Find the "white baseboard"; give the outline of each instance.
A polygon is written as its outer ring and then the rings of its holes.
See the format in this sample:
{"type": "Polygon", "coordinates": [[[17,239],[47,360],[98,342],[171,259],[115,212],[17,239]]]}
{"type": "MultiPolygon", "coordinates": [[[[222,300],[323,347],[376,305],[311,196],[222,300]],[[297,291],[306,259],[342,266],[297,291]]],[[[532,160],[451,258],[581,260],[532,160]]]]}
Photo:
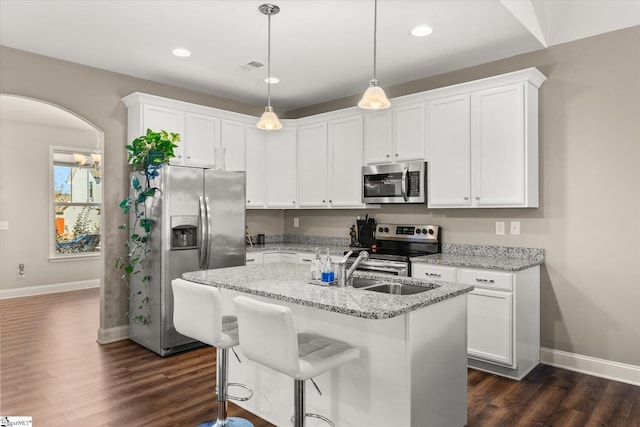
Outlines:
{"type": "Polygon", "coordinates": [[[631,365],[567,352],[546,348],[540,348],[540,362],[549,365],[569,370],[583,373],[612,380],[640,386],[640,366],[631,365]]]}
{"type": "Polygon", "coordinates": [[[123,340],[128,339],[128,325],[121,326],[110,328],[104,329],[99,327],[97,341],[100,344],[108,344],[114,342],[123,340]]]}
{"type": "Polygon", "coordinates": [[[4,290],[0,290],[0,299],[4,299],[20,297],[33,296],[37,295],[71,291],[92,288],[98,288],[100,285],[100,279],[91,279],[82,281],[70,282],[47,285],[8,289],[4,290]]]}

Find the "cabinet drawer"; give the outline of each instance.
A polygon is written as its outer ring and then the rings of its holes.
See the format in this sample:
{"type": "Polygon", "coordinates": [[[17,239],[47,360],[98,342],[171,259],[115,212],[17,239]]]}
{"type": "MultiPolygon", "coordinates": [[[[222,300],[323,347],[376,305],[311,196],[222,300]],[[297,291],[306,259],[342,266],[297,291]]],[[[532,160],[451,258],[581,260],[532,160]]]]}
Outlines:
{"type": "Polygon", "coordinates": [[[436,266],[430,264],[426,264],[412,263],[412,277],[422,279],[440,280],[445,281],[456,282],[456,269],[451,267],[436,266]]]}
{"type": "Polygon", "coordinates": [[[512,291],[512,283],[513,273],[508,273],[484,270],[466,269],[458,269],[458,283],[472,285],[479,288],[495,289],[508,291],[512,291]]]}
{"type": "Polygon", "coordinates": [[[311,264],[315,258],[315,254],[311,253],[297,253],[297,261],[298,263],[311,264]]]}
{"type": "Polygon", "coordinates": [[[263,262],[263,253],[257,252],[259,253],[253,252],[249,253],[249,251],[246,255],[246,263],[247,265],[254,264],[262,264],[263,262]]]}

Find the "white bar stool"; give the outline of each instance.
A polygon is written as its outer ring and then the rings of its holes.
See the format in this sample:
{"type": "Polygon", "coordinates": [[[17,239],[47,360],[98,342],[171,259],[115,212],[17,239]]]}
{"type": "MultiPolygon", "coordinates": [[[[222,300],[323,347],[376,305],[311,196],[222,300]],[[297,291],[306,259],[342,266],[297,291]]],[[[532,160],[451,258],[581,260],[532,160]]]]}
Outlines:
{"type": "Polygon", "coordinates": [[[324,416],[305,412],[305,381],[347,362],[359,358],[360,350],[345,343],[312,333],[297,333],[291,309],[283,306],[262,302],[242,296],[234,297],[240,332],[240,338],[243,352],[247,358],[289,376],[294,379],[294,415],[290,420],[295,427],[305,427],[305,417],[319,418],[333,426],[333,422],[324,416]]]}
{"type": "Polygon", "coordinates": [[[244,384],[234,383],[228,383],[228,349],[238,345],[238,331],[237,320],[235,316],[223,316],[221,310],[221,300],[219,290],[212,286],[203,285],[175,278],[172,282],[174,300],[173,323],[177,332],[215,347],[217,351],[217,364],[216,389],[218,400],[218,413],[217,420],[209,420],[201,423],[196,427],[219,427],[223,426],[236,427],[253,427],[252,423],[246,419],[235,417],[227,417],[227,399],[243,401],[249,400],[253,394],[253,390],[244,384]],[[228,386],[235,386],[243,388],[249,391],[250,395],[246,397],[238,397],[229,395],[227,391],[228,386]]]}

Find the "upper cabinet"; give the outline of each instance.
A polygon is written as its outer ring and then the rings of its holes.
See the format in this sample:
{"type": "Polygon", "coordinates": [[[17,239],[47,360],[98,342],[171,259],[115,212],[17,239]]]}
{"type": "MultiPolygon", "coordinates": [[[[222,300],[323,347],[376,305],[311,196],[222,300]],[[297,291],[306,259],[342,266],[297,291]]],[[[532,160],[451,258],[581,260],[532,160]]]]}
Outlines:
{"type": "Polygon", "coordinates": [[[228,120],[221,120],[220,127],[220,147],[225,149],[225,169],[229,171],[246,171],[245,160],[245,125],[243,122],[228,120]]]}
{"type": "Polygon", "coordinates": [[[214,167],[214,150],[219,144],[220,120],[211,116],[187,112],[185,115],[185,127],[181,145],[183,146],[183,151],[182,162],[172,162],[172,164],[177,164],[189,166],[210,167],[214,167]]]}
{"type": "Polygon", "coordinates": [[[261,131],[266,133],[266,175],[265,179],[267,192],[267,207],[284,208],[296,207],[296,136],[296,128],[283,128],[276,131],[261,131]]]}
{"type": "Polygon", "coordinates": [[[245,131],[246,169],[246,206],[249,208],[257,207],[262,208],[266,206],[266,187],[265,183],[266,169],[266,137],[265,132],[255,127],[255,125],[246,125],[245,131]]]}
{"type": "Polygon", "coordinates": [[[357,115],[340,119],[330,120],[303,126],[298,129],[298,204],[299,208],[328,207],[337,207],[342,208],[363,207],[361,192],[361,173],[363,150],[363,122],[362,115],[357,115]]]}
{"type": "Polygon", "coordinates": [[[494,83],[489,79],[485,79],[482,86],[473,91],[473,85],[463,93],[447,96],[430,101],[427,108],[428,198],[428,208],[538,207],[538,88],[545,78],[535,68],[498,77],[497,81],[506,80],[505,84],[494,83]]]}
{"type": "Polygon", "coordinates": [[[374,164],[418,160],[424,160],[424,146],[425,118],[424,103],[420,103],[394,106],[387,110],[369,113],[365,116],[364,129],[364,151],[366,164],[374,164]]]}

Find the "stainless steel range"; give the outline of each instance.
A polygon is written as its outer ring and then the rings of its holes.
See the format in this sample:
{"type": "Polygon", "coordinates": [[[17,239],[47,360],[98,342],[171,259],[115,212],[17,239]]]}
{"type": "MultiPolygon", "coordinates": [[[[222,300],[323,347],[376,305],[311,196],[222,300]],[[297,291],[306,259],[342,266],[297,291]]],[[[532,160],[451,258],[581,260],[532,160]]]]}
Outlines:
{"type": "Polygon", "coordinates": [[[378,272],[401,276],[411,276],[411,257],[422,256],[441,252],[441,230],[439,226],[435,225],[409,224],[377,224],[375,236],[375,241],[370,248],[352,248],[353,253],[347,263],[348,268],[354,262],[360,251],[365,250],[369,252],[369,260],[361,262],[356,270],[378,272]]]}

